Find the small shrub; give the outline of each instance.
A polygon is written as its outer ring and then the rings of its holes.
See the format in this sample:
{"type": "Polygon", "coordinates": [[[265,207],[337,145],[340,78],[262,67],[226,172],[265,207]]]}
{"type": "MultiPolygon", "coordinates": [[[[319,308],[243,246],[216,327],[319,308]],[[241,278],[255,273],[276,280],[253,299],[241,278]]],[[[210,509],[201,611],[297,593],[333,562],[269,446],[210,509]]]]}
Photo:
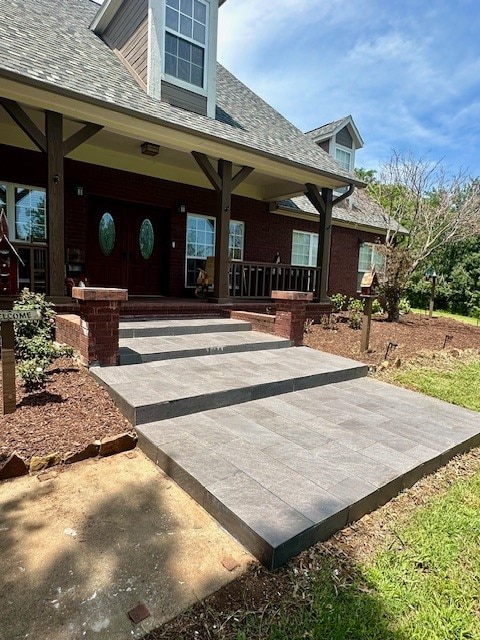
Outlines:
{"type": "Polygon", "coordinates": [[[356,330],[360,329],[362,324],[363,306],[363,302],[360,300],[354,298],[350,298],[348,302],[347,308],[348,314],[348,319],[347,323],[349,327],[356,330]]]}
{"type": "Polygon", "coordinates": [[[378,299],[374,299],[372,302],[372,313],[375,314],[383,314],[384,312],[384,310],[381,305],[378,299]]]}
{"type": "Polygon", "coordinates": [[[31,338],[39,336],[43,336],[49,340],[53,340],[54,330],[54,322],[55,312],[53,309],[53,304],[47,301],[44,294],[33,293],[29,289],[25,288],[21,293],[19,298],[14,303],[13,310],[23,310],[40,309],[41,319],[37,321],[19,321],[15,322],[15,334],[16,338],[31,338]]]}
{"type": "Polygon", "coordinates": [[[59,357],[73,357],[73,349],[66,345],[60,345],[53,342],[55,312],[52,303],[47,302],[43,294],[35,294],[24,288],[20,297],[14,304],[14,310],[40,309],[41,318],[37,321],[16,321],[14,325],[16,358],[18,362],[17,372],[23,383],[24,387],[27,392],[35,391],[43,388],[47,382],[48,376],[47,370],[50,364],[59,357]]]}
{"type": "Polygon", "coordinates": [[[47,381],[48,375],[47,370],[50,363],[49,361],[43,361],[39,359],[31,359],[19,363],[17,367],[17,371],[23,383],[24,388],[28,392],[36,391],[44,388],[47,381]]]}
{"type": "Polygon", "coordinates": [[[322,329],[329,330],[335,330],[338,319],[336,315],[332,314],[325,314],[321,316],[320,323],[322,329]]]}
{"type": "Polygon", "coordinates": [[[411,307],[409,302],[407,298],[401,298],[399,302],[399,310],[400,314],[405,315],[411,312],[411,307]]]}
{"type": "Polygon", "coordinates": [[[312,332],[312,328],[314,324],[314,319],[312,318],[306,318],[305,322],[304,323],[304,333],[307,334],[312,332]]]}
{"type": "Polygon", "coordinates": [[[347,296],[340,293],[337,293],[330,296],[330,299],[332,304],[333,312],[336,313],[340,313],[345,307],[347,299],[347,296]]]}

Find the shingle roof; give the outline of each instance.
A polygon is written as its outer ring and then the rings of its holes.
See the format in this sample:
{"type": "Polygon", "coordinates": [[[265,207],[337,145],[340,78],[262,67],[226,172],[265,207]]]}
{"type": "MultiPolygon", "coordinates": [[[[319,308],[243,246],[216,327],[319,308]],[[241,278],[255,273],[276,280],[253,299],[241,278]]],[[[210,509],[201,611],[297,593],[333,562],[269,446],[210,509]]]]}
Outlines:
{"type": "Polygon", "coordinates": [[[331,136],[334,131],[341,128],[347,124],[350,120],[350,115],[343,118],[326,124],[305,133],[306,136],[312,138],[317,139],[327,138],[331,136]]]}
{"type": "Polygon", "coordinates": [[[46,85],[53,90],[76,95],[80,98],[107,104],[113,109],[128,110],[140,118],[153,120],[161,124],[207,136],[291,163],[361,184],[357,178],[343,169],[328,155],[298,129],[222,67],[218,65],[217,106],[217,119],[213,119],[171,106],[148,96],[109,47],[88,28],[99,6],[90,0],[0,0],[0,76],[21,77],[25,82],[46,85]]]}
{"type": "MultiPolygon", "coordinates": [[[[389,222],[392,228],[402,233],[408,233],[408,230],[393,220],[387,221],[382,209],[369,195],[365,190],[355,190],[352,196],[333,207],[332,217],[334,221],[345,222],[351,225],[356,225],[364,227],[369,227],[376,230],[382,230],[387,231],[389,222]]],[[[318,215],[318,212],[305,195],[288,200],[284,200],[277,203],[282,208],[294,211],[312,213],[318,215]]]]}

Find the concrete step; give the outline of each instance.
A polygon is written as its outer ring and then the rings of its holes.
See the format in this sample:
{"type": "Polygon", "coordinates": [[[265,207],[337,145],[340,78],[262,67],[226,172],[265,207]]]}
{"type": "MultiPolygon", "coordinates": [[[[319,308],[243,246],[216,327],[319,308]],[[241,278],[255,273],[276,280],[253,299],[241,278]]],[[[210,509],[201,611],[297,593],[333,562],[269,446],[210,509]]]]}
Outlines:
{"type": "Polygon", "coordinates": [[[238,331],[251,331],[251,323],[243,321],[224,318],[185,318],[183,319],[138,319],[120,320],[119,335],[120,339],[127,338],[147,337],[160,336],[174,336],[190,334],[196,334],[238,331]]]}
{"type": "Polygon", "coordinates": [[[137,429],[140,448],[270,569],[279,567],[300,551],[323,539],[381,505],[458,454],[480,444],[480,414],[367,378],[363,378],[295,392],[163,421],[140,425],[137,429]]]}
{"type": "Polygon", "coordinates": [[[288,348],[212,355],[207,358],[201,356],[112,367],[92,367],[91,372],[98,381],[106,387],[121,411],[133,425],[180,416],[298,390],[361,377],[367,375],[367,366],[355,361],[313,350],[307,347],[288,348]]]}
{"type": "Polygon", "coordinates": [[[127,338],[120,339],[120,365],[135,364],[164,360],[228,353],[284,348],[292,346],[290,340],[263,333],[251,331],[244,331],[243,326],[241,331],[229,331],[206,333],[200,334],[196,333],[168,336],[162,336],[127,338]]]}

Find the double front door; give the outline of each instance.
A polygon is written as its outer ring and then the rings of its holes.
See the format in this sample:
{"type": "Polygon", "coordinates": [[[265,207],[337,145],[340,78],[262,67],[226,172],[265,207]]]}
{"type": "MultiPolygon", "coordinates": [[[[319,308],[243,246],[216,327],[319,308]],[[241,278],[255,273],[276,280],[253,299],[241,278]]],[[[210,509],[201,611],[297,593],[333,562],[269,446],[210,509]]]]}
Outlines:
{"type": "Polygon", "coordinates": [[[169,211],[155,208],[112,200],[94,199],[90,204],[89,236],[87,240],[87,276],[91,286],[118,287],[128,289],[129,295],[163,295],[168,293],[168,270],[170,223],[169,211]]]}

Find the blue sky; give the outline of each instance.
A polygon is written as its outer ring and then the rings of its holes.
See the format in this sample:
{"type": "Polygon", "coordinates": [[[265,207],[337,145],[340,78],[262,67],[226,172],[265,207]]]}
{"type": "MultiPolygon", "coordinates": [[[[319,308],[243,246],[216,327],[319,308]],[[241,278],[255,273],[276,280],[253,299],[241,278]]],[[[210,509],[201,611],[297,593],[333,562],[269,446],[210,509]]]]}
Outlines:
{"type": "Polygon", "coordinates": [[[475,0],[228,0],[220,10],[218,59],[235,75],[301,129],[306,131],[349,114],[353,116],[365,144],[356,157],[356,165],[372,169],[391,156],[392,151],[411,151],[417,156],[426,154],[433,160],[442,160],[451,172],[465,170],[474,176],[480,176],[480,2],[475,0]]]}

